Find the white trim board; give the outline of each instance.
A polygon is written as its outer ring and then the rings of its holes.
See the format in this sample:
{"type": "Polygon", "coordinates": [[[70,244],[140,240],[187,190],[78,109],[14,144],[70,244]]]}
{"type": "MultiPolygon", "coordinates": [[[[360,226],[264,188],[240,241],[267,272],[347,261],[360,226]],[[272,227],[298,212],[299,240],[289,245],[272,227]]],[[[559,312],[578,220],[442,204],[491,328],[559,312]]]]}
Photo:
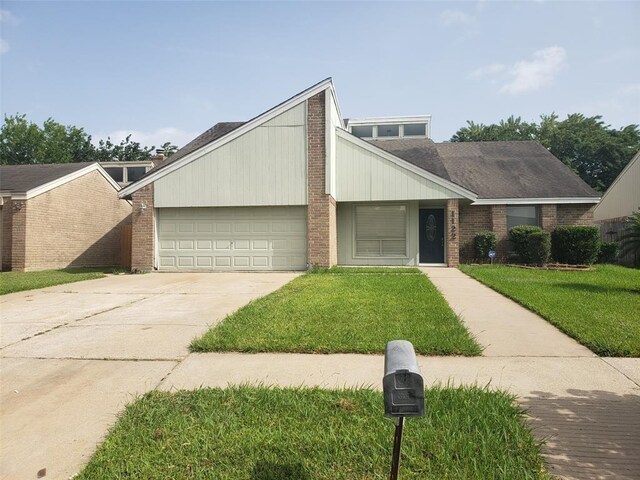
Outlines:
{"type": "Polygon", "coordinates": [[[159,179],[189,163],[226,144],[253,129],[265,123],[302,102],[325,90],[329,89],[334,95],[332,79],[328,78],[309,88],[258,116],[234,130],[214,141],[200,148],[180,159],[155,172],[151,172],[148,176],[122,189],[119,194],[120,199],[130,195],[141,188],[159,179]]]}
{"type": "Polygon", "coordinates": [[[375,146],[339,128],[336,128],[336,135],[358,146],[415,174],[433,182],[458,194],[465,198],[476,201],[477,197],[476,194],[454,183],[449,181],[418,167],[375,146]]]}
{"type": "Polygon", "coordinates": [[[487,199],[477,199],[470,205],[523,205],[546,204],[578,204],[591,203],[596,204],[600,202],[600,197],[563,197],[541,198],[532,197],[530,198],[509,198],[487,199]]]}
{"type": "Polygon", "coordinates": [[[116,191],[120,191],[120,185],[96,162],[86,167],[61,177],[57,179],[32,189],[25,192],[16,192],[11,194],[11,198],[14,200],[28,200],[51,190],[83,176],[97,170],[108,182],[116,191]]]}

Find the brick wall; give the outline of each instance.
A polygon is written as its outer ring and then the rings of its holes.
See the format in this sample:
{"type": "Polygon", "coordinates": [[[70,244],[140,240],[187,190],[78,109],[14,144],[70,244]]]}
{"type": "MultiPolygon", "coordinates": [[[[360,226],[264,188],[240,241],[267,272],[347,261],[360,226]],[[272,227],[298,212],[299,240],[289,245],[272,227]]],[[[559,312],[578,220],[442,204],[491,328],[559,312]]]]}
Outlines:
{"type": "Polygon", "coordinates": [[[461,205],[459,211],[460,260],[464,262],[473,262],[475,255],[473,245],[473,240],[476,233],[482,231],[491,231],[492,227],[491,216],[491,206],[485,205],[478,205],[474,206],[468,205],[461,205]]]}
{"type": "Polygon", "coordinates": [[[593,217],[593,210],[596,205],[590,204],[562,204],[557,206],[557,224],[562,226],[569,225],[593,225],[594,222],[593,217]]]}
{"type": "Polygon", "coordinates": [[[3,205],[0,207],[1,211],[1,216],[0,220],[2,223],[2,249],[1,256],[2,270],[11,270],[12,242],[12,204],[10,198],[8,197],[3,199],[3,205]]]}
{"type": "Polygon", "coordinates": [[[457,267],[459,264],[460,254],[459,256],[460,236],[459,209],[459,203],[458,199],[448,199],[446,203],[445,218],[445,226],[447,242],[447,265],[450,267],[457,267]]]}
{"type": "Polygon", "coordinates": [[[307,106],[308,164],[307,168],[308,178],[308,203],[307,220],[308,242],[308,264],[328,267],[337,263],[337,237],[336,214],[336,203],[332,196],[325,193],[326,132],[325,97],[324,91],[308,99],[307,106]]]}
{"type": "Polygon", "coordinates": [[[155,246],[155,238],[154,199],[153,182],[147,186],[143,187],[132,194],[133,211],[132,216],[132,238],[131,269],[135,272],[147,272],[153,270],[154,266],[155,246]]]}
{"type": "Polygon", "coordinates": [[[497,240],[496,255],[496,260],[500,262],[506,261],[509,249],[508,242],[507,217],[506,213],[507,209],[507,205],[491,205],[491,229],[496,235],[497,240]]]}
{"type": "Polygon", "coordinates": [[[558,225],[557,214],[557,205],[553,204],[543,204],[539,206],[540,225],[545,232],[550,232],[558,225]]]}
{"type": "Polygon", "coordinates": [[[118,199],[116,191],[98,171],[94,171],[26,201],[26,205],[19,210],[15,206],[13,211],[12,270],[37,270],[55,268],[90,266],[115,266],[120,264],[121,226],[129,220],[132,207],[125,201],[118,199]],[[24,227],[24,240],[20,240],[24,227]]]}
{"type": "Polygon", "coordinates": [[[13,270],[24,271],[26,266],[26,241],[27,219],[27,214],[28,206],[26,201],[11,201],[11,208],[10,212],[11,216],[11,257],[10,268],[13,270]]]}

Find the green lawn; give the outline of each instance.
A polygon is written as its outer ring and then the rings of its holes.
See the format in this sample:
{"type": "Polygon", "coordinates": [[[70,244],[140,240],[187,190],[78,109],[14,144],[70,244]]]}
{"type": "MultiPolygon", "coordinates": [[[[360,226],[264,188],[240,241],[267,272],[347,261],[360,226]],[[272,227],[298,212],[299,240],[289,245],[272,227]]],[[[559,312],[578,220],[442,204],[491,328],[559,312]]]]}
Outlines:
{"type": "Polygon", "coordinates": [[[511,298],[538,314],[601,356],[628,357],[640,357],[640,270],[610,265],[597,265],[594,271],[568,271],[532,270],[501,266],[465,266],[460,267],[462,271],[511,298]]]}
{"type": "MultiPolygon", "coordinates": [[[[274,389],[244,386],[226,389],[206,389],[168,393],[153,391],[129,406],[77,479],[122,479],[311,480],[368,480],[389,478],[394,424],[383,416],[382,393],[366,390],[274,389]]],[[[426,417],[406,420],[399,475],[403,479],[550,479],[541,460],[539,445],[524,422],[523,413],[508,394],[490,392],[477,388],[434,388],[426,392],[426,417]]]]}
{"type": "Polygon", "coordinates": [[[333,353],[341,352],[364,353],[382,353],[387,341],[394,339],[405,339],[412,342],[417,353],[440,355],[479,355],[482,351],[427,277],[415,269],[399,274],[394,269],[358,270],[337,269],[307,274],[297,278],[277,291],[242,308],[213,328],[202,337],[194,340],[191,347],[193,351],[215,351],[333,353]]]}
{"type": "Polygon", "coordinates": [[[105,276],[104,269],[86,269],[81,269],[48,270],[33,272],[0,272],[0,295],[21,291],[41,288],[91,279],[101,278],[105,276]]]}

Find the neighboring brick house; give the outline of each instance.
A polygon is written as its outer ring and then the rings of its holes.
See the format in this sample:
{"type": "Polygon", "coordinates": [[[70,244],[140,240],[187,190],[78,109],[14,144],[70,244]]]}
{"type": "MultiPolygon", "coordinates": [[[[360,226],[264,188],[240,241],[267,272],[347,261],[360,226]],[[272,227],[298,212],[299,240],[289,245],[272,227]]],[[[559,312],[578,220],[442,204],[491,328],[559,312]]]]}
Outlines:
{"type": "Polygon", "coordinates": [[[121,229],[124,224],[130,222],[131,204],[118,198],[117,193],[120,187],[97,163],[70,163],[68,164],[20,165],[0,166],[0,198],[2,270],[27,271],[70,267],[113,266],[120,264],[121,229]]]}
{"type": "Polygon", "coordinates": [[[591,224],[593,207],[599,200],[598,194],[537,142],[435,143],[430,140],[430,116],[343,120],[331,79],[326,79],[249,121],[218,123],[118,194],[133,201],[133,270],[303,270],[313,265],[407,265],[430,264],[455,266],[472,258],[470,243],[478,230],[494,230],[499,237],[498,256],[507,257],[507,230],[512,224],[538,224],[548,231],[558,225],[591,224]]]}

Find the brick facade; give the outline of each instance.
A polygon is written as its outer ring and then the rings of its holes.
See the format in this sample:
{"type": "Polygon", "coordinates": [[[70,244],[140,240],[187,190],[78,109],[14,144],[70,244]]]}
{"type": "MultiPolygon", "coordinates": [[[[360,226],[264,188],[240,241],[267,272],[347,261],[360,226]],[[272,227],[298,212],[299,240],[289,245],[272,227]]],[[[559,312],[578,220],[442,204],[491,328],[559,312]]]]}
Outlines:
{"type": "Polygon", "coordinates": [[[487,205],[480,205],[474,206],[462,204],[459,210],[459,231],[460,253],[460,261],[469,263],[475,260],[475,255],[473,246],[473,242],[475,234],[482,231],[492,231],[491,212],[491,206],[487,205]]]}
{"type": "Polygon", "coordinates": [[[132,237],[131,270],[135,272],[148,272],[154,269],[155,243],[154,193],[153,187],[153,183],[141,188],[132,194],[133,213],[132,214],[132,237]]]}
{"type": "Polygon", "coordinates": [[[491,229],[496,235],[497,242],[496,251],[496,260],[500,262],[506,261],[509,249],[508,242],[507,217],[506,213],[507,209],[506,205],[491,205],[491,229]]]}
{"type": "Polygon", "coordinates": [[[307,120],[308,150],[307,154],[308,162],[307,170],[308,182],[308,203],[307,220],[308,242],[308,262],[310,266],[317,266],[328,267],[337,264],[337,227],[336,204],[335,200],[332,196],[325,193],[326,167],[326,127],[325,92],[323,91],[310,98],[307,103],[307,120]]]}
{"type": "Polygon", "coordinates": [[[593,214],[593,210],[596,206],[592,204],[565,204],[557,206],[557,224],[562,226],[569,225],[594,225],[593,214]]]}
{"type": "Polygon", "coordinates": [[[553,204],[544,204],[539,206],[539,217],[540,225],[545,232],[550,232],[558,226],[557,215],[557,205],[553,204]]]}
{"type": "Polygon", "coordinates": [[[445,226],[447,242],[446,258],[448,267],[457,267],[459,264],[460,254],[459,256],[460,236],[459,207],[459,203],[458,199],[448,199],[446,203],[445,216],[445,226]]]}
{"type": "Polygon", "coordinates": [[[118,198],[115,190],[97,170],[89,173],[26,201],[12,201],[3,207],[3,224],[10,227],[3,231],[3,268],[9,267],[13,270],[26,271],[72,267],[105,266],[116,266],[120,264],[121,227],[130,220],[131,206],[118,198]],[[10,241],[6,236],[6,231],[10,232],[10,241]],[[5,218],[10,211],[11,219],[5,218]]]}

